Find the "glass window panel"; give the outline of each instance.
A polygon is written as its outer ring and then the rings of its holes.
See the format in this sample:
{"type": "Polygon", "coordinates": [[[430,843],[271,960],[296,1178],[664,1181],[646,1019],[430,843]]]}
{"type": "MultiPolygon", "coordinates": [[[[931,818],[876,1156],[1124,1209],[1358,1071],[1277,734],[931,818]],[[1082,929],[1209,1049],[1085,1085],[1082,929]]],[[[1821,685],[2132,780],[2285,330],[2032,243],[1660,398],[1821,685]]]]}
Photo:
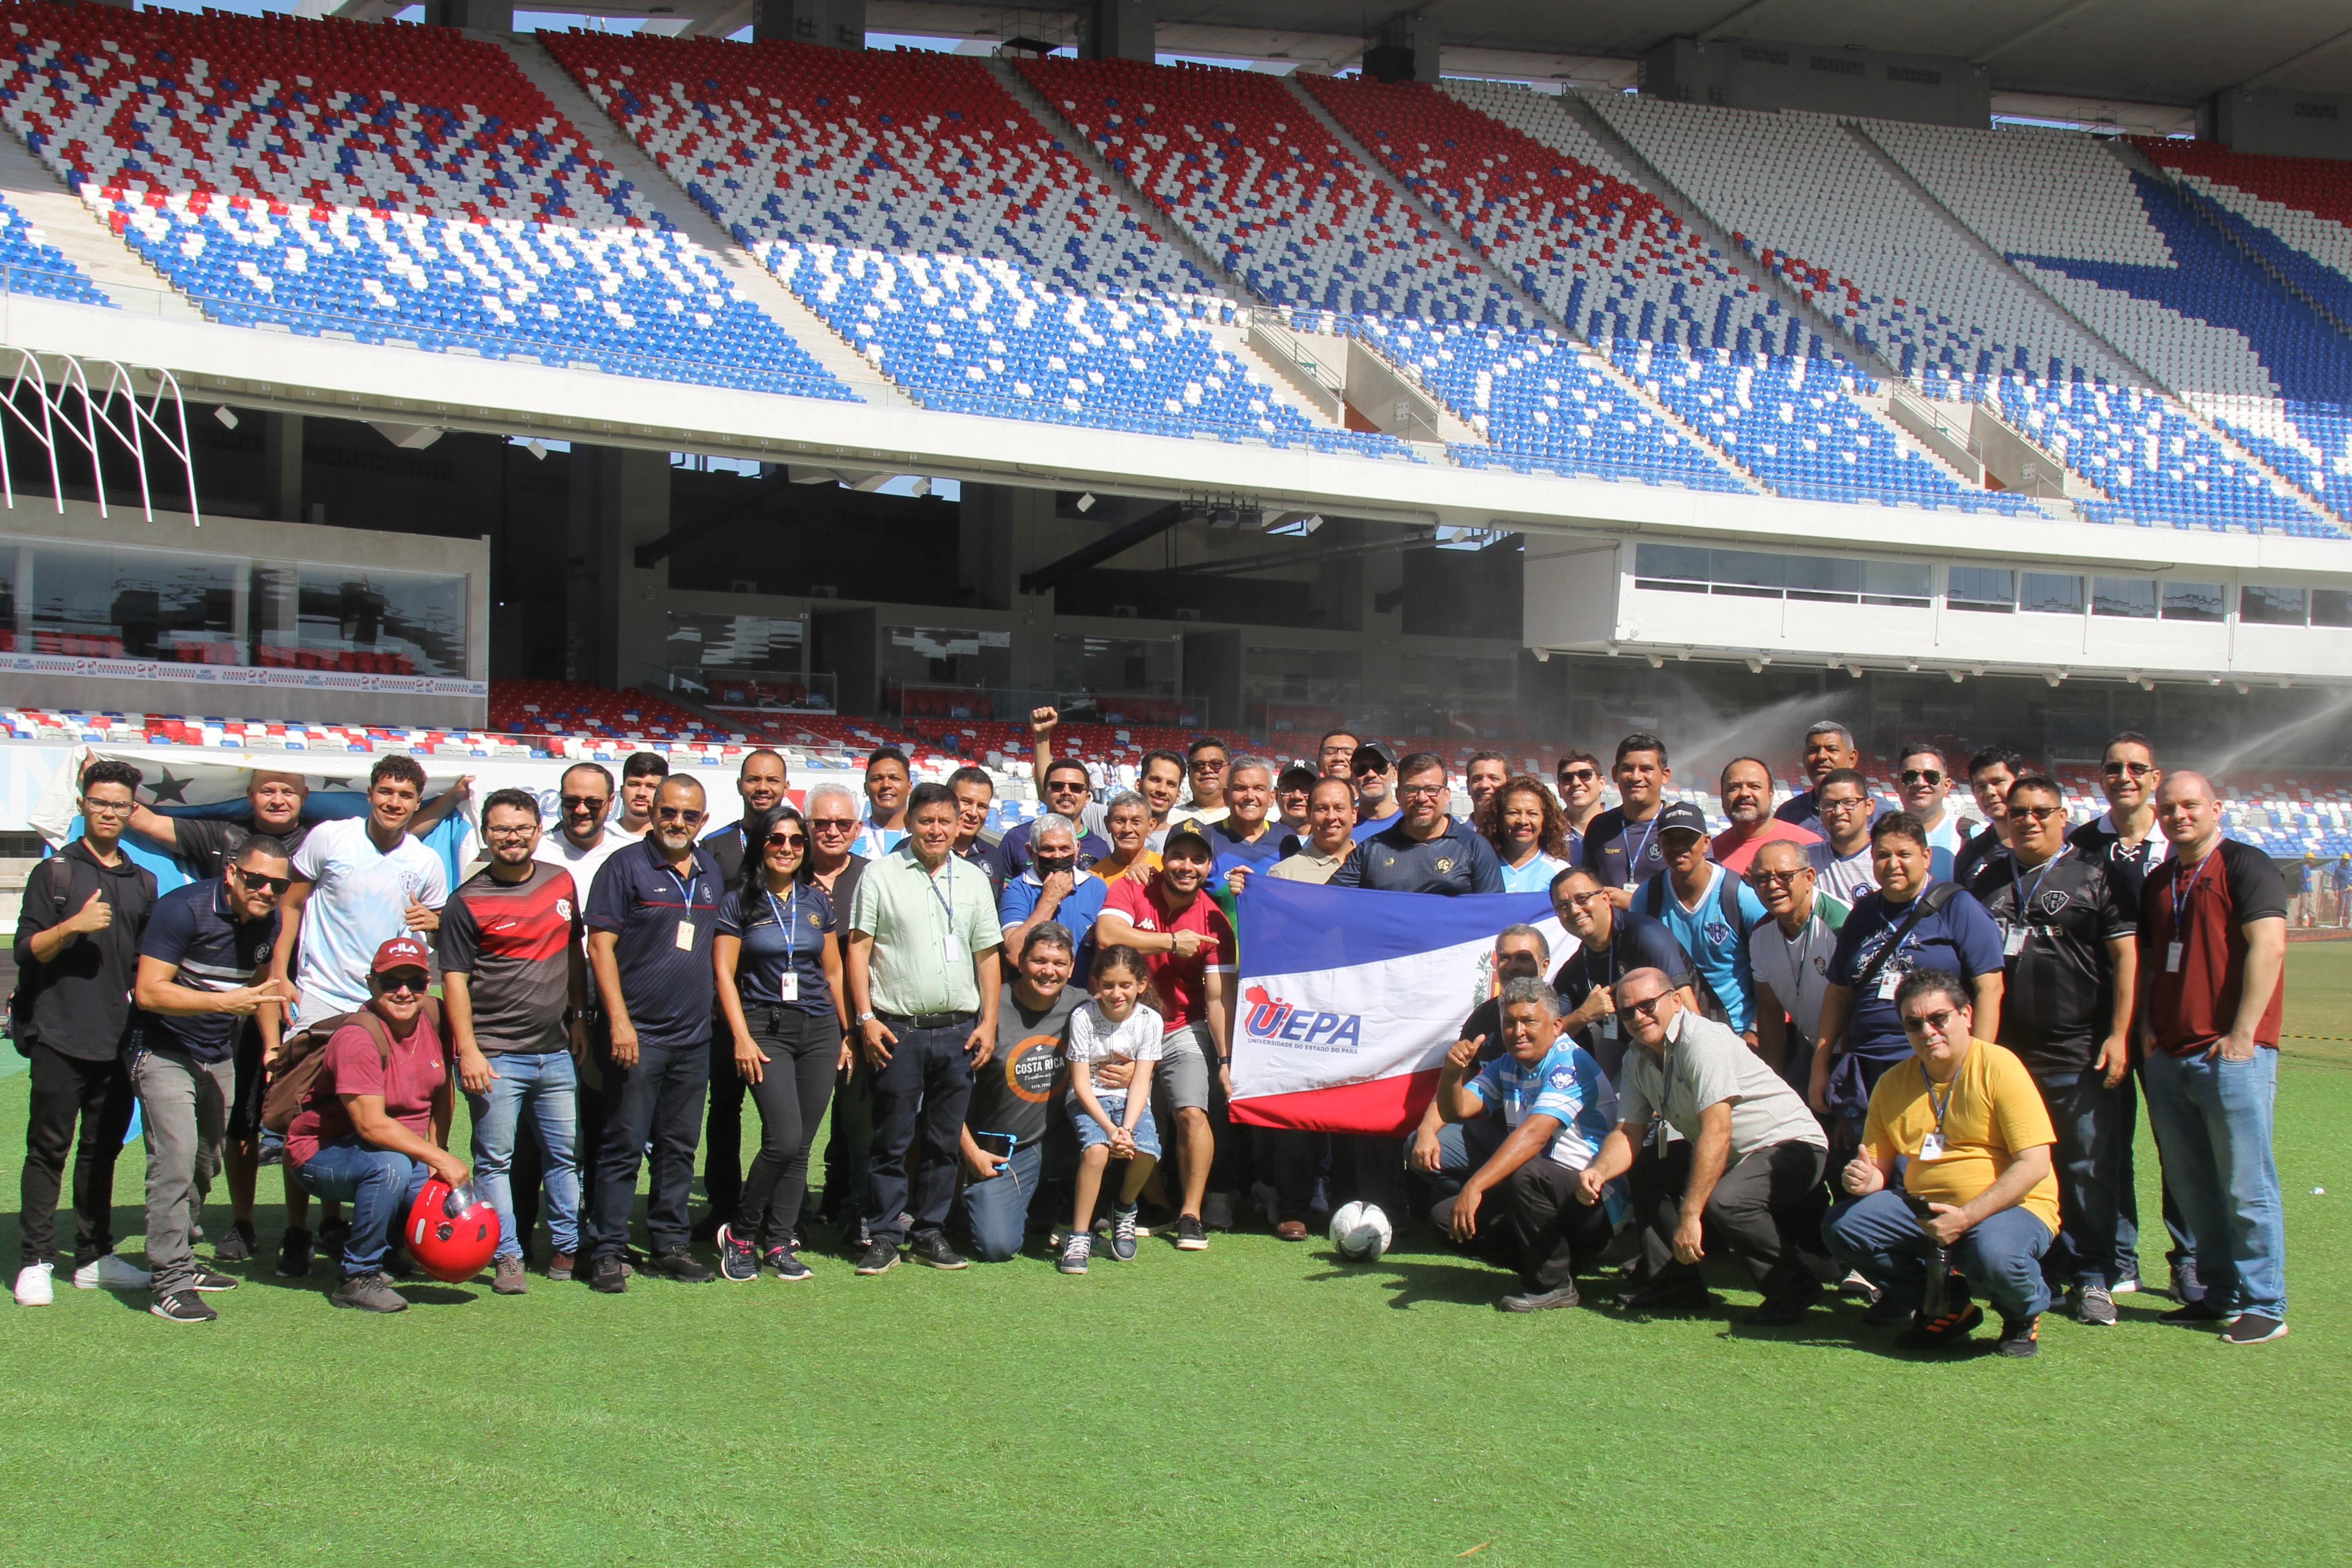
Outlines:
{"type": "Polygon", "coordinates": [[[1708,551],[1709,580],[1715,583],[1746,587],[1779,589],[1785,583],[1785,559],[1780,556],[1748,551],[1717,549],[1708,551]]]}
{"type": "Polygon", "coordinates": [[[243,664],[238,612],[244,567],[241,561],[132,549],[40,545],[7,552],[30,562],[29,592],[34,650],[96,655],[205,663],[243,664]]]}
{"type": "Polygon", "coordinates": [[[2128,618],[2156,618],[2158,612],[2157,585],[2152,580],[2099,577],[2093,580],[2093,612],[2096,615],[2128,618]]]}
{"type": "Polygon", "coordinates": [[[2023,611],[2051,613],[2080,614],[2084,607],[2083,580],[2079,576],[2027,572],[2021,575],[2019,608],[2023,611]]]}
{"type": "Polygon", "coordinates": [[[1861,563],[1864,592],[1870,602],[1927,608],[1932,591],[1932,570],[1925,563],[1872,561],[1861,563]]]}
{"type": "Polygon", "coordinates": [[[466,579],[303,563],[299,568],[298,609],[300,659],[315,667],[462,679],[466,673],[466,579]]]}
{"type": "Polygon", "coordinates": [[[2015,603],[2014,574],[2008,570],[1956,566],[1949,569],[1947,601],[1951,607],[2007,612],[2015,603]]]}
{"type": "Polygon", "coordinates": [[[1641,577],[1698,582],[1708,581],[1708,551],[1703,549],[1643,543],[1636,546],[1636,574],[1641,577]]]}
{"type": "Polygon", "coordinates": [[[2344,627],[2352,626],[2352,591],[2323,589],[2311,591],[2310,623],[2316,626],[2344,627]]]}
{"type": "Polygon", "coordinates": [[[2241,591],[2240,620],[2248,623],[2294,625],[2304,624],[2306,619],[2306,593],[2303,588],[2244,585],[2241,591]]]}
{"type": "Polygon", "coordinates": [[[2161,586],[2162,619],[2217,622],[2226,619],[2226,598],[2221,587],[2216,584],[2174,581],[2166,581],[2161,586]]]}
{"type": "Polygon", "coordinates": [[[1798,556],[1786,559],[1786,581],[1791,591],[1841,597],[1852,597],[1863,591],[1864,563],[1850,559],[1798,556]]]}

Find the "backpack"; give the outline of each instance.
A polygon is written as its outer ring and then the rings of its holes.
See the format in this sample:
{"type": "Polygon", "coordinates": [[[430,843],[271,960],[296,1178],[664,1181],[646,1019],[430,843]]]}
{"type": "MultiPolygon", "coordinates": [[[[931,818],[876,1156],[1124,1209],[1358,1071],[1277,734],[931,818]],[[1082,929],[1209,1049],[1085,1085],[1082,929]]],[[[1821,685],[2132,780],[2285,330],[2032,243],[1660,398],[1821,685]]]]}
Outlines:
{"type": "MultiPolygon", "coordinates": [[[[382,1064],[388,1068],[393,1041],[384,1021],[369,1009],[327,1018],[286,1040],[269,1076],[260,1114],[264,1129],[283,1135],[307,1104],[323,1065],[324,1049],[337,1031],[354,1023],[366,1030],[376,1045],[382,1064]]],[[[448,1046],[440,998],[425,997],[422,1014],[432,1022],[447,1055],[448,1046]]]]}
{"type": "MultiPolygon", "coordinates": [[[[1726,869],[1717,881],[1717,900],[1720,913],[1734,934],[1736,943],[1743,952],[1753,927],[1745,915],[1738,895],[1744,883],[1726,869]]],[[[1690,973],[1690,984],[1704,1015],[1715,1022],[1729,1026],[1730,1013],[1706,979],[1703,972],[1694,961],[1690,973]]],[[[1667,873],[1660,873],[1648,881],[1643,891],[1643,913],[1649,919],[1664,921],[1667,873]]]]}
{"type": "MultiPolygon", "coordinates": [[[[5,1031],[20,1055],[30,1059],[34,1043],[32,1012],[44,980],[46,966],[32,960],[29,947],[20,950],[16,967],[16,982],[7,1005],[5,1031]]],[[[52,853],[39,862],[29,873],[21,896],[27,906],[39,897],[51,901],[51,924],[65,918],[71,894],[72,869],[61,853],[52,853]]]]}

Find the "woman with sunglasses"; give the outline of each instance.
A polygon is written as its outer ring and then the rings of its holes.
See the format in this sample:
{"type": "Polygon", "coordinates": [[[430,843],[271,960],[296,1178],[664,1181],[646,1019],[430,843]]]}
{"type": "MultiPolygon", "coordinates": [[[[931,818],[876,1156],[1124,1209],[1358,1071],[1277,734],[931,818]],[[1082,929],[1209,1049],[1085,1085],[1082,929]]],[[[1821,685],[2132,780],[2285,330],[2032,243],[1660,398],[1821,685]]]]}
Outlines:
{"type": "Polygon", "coordinates": [[[722,1277],[736,1283],[754,1281],[763,1261],[787,1282],[809,1279],[813,1270],[796,1256],[796,1236],[806,1190],[810,1150],[838,1071],[850,1065],[835,903],[811,875],[808,830],[798,810],[782,805],[745,819],[746,857],[735,888],[722,911],[714,953],[719,1004],[733,1037],[735,1067],[758,1106],[762,1141],[745,1182],[736,1215],[718,1233],[722,1277]]]}
{"type": "Polygon", "coordinates": [[[1508,779],[1474,814],[1474,826],[1495,850],[1501,865],[1507,892],[1548,892],[1553,878],[1569,865],[1565,819],[1550,793],[1538,778],[1524,775],[1508,779]]]}

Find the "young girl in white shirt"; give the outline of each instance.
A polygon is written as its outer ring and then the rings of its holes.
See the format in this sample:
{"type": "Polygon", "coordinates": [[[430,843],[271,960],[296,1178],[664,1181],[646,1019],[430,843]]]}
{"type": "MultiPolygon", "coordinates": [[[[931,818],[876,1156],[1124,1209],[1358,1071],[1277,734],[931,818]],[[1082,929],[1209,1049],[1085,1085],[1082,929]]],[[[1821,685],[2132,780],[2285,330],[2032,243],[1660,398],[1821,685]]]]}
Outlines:
{"type": "Polygon", "coordinates": [[[1127,946],[1109,946],[1096,953],[1090,973],[1091,1000],[1072,1014],[1066,1030],[1066,1056],[1070,1065],[1071,1114],[1081,1150],[1072,1227],[1058,1266],[1064,1273],[1087,1273],[1093,1245],[1092,1222],[1108,1166],[1114,1158],[1127,1163],[1111,1218],[1110,1256],[1118,1260],[1133,1260],[1137,1251],[1137,1199],[1161,1152],[1150,1110],[1150,1075],[1161,1054],[1162,1019],[1141,999],[1149,989],[1148,966],[1140,954],[1127,946]],[[1133,1065],[1126,1088],[1101,1087],[1094,1082],[1093,1068],[1114,1061],[1133,1065]]]}

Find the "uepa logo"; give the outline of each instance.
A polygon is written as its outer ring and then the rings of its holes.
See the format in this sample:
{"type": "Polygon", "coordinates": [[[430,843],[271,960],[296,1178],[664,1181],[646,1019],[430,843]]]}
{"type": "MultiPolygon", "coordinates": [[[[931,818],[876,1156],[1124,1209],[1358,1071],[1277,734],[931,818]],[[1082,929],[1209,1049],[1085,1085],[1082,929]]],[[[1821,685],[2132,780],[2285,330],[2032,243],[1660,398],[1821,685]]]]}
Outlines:
{"type": "Polygon", "coordinates": [[[1244,1017],[1244,1031],[1251,1039],[1278,1044],[1292,1044],[1323,1050],[1342,1049],[1353,1050],[1360,1046],[1361,1017],[1296,1007],[1286,1000],[1271,995],[1263,986],[1251,986],[1244,994],[1249,1008],[1244,1017]]]}

